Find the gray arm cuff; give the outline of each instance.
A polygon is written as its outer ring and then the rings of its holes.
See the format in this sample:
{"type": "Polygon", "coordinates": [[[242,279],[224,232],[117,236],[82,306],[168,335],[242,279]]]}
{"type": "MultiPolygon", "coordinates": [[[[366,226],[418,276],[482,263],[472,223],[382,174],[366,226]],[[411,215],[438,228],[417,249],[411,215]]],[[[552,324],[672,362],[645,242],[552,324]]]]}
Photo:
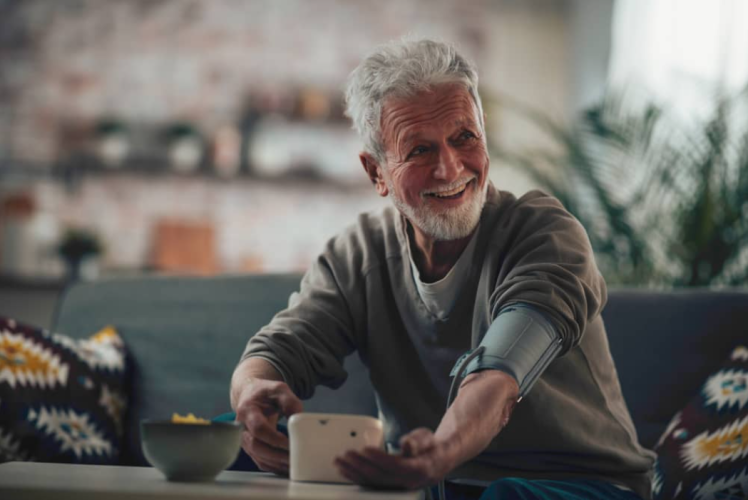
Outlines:
{"type": "Polygon", "coordinates": [[[283,379],[284,383],[286,383],[290,388],[289,379],[285,372],[275,360],[267,356],[260,354],[252,354],[245,356],[241,359],[240,363],[248,359],[253,358],[260,358],[266,361],[280,374],[283,379]]]}
{"type": "MultiPolygon", "coordinates": [[[[525,304],[516,304],[504,308],[499,314],[489,328],[480,344],[484,351],[470,362],[461,376],[480,370],[493,369],[504,371],[515,378],[519,386],[519,396],[523,397],[561,350],[561,338],[552,325],[540,312],[525,304]]],[[[461,358],[455,366],[460,366],[461,358]]],[[[456,367],[451,375],[456,375],[456,367]]]]}

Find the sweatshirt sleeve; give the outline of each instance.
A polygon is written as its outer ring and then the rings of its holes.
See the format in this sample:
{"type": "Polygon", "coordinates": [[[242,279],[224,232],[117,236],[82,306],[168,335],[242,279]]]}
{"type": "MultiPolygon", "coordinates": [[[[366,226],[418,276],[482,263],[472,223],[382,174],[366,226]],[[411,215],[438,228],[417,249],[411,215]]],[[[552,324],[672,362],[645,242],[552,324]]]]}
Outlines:
{"type": "Polygon", "coordinates": [[[320,384],[333,388],[339,387],[348,376],[343,367],[343,359],[354,350],[356,345],[354,337],[355,326],[349,301],[354,300],[355,294],[351,289],[355,285],[351,270],[335,256],[337,247],[342,245],[333,239],[303,277],[299,292],[292,294],[287,308],[275,315],[271,322],[250,339],[242,356],[242,361],[250,357],[261,357],[270,362],[281,374],[295,394],[304,400],[311,397],[316,386],[320,384]]]}
{"type": "Polygon", "coordinates": [[[507,306],[519,303],[528,304],[538,309],[551,323],[561,338],[561,355],[579,343],[588,323],[600,313],[607,299],[606,285],[597,267],[588,236],[584,228],[570,213],[566,211],[558,200],[539,191],[532,191],[515,202],[508,210],[507,217],[499,226],[504,244],[498,256],[500,260],[498,278],[490,299],[492,321],[507,306]]]}

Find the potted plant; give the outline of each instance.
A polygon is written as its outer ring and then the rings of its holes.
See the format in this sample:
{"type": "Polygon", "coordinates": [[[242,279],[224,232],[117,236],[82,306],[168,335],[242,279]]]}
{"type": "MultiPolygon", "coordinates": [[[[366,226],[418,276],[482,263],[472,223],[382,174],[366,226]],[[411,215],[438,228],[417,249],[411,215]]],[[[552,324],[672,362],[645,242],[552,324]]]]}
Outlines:
{"type": "Polygon", "coordinates": [[[130,149],[130,138],[128,129],[124,123],[116,119],[110,118],[106,118],[99,121],[95,128],[95,133],[97,142],[96,146],[98,154],[104,165],[111,168],[117,168],[121,166],[127,157],[130,149]]]}
{"type": "Polygon", "coordinates": [[[81,278],[83,265],[87,262],[95,262],[95,259],[103,253],[103,246],[96,234],[88,230],[76,228],[69,228],[64,233],[60,241],[57,246],[57,253],[61,256],[65,263],[67,269],[68,279],[75,281],[81,278]]]}
{"type": "Polygon", "coordinates": [[[549,135],[555,144],[554,148],[518,152],[492,145],[493,154],[533,177],[544,189],[560,199],[567,209],[577,217],[587,230],[600,267],[609,282],[624,285],[677,286],[741,285],[748,279],[745,263],[748,251],[748,90],[735,95],[717,98],[708,118],[686,122],[655,103],[638,100],[636,104],[621,94],[609,94],[598,104],[588,109],[571,125],[560,125],[541,113],[523,108],[522,113],[549,135]]]}

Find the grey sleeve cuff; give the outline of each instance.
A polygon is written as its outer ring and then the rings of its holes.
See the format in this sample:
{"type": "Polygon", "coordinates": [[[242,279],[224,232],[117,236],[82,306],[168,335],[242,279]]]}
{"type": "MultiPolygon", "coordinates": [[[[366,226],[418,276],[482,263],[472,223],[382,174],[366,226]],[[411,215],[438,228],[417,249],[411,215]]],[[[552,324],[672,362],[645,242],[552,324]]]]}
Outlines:
{"type": "MultiPolygon", "coordinates": [[[[515,378],[519,386],[519,396],[523,397],[561,350],[561,338],[553,326],[542,314],[527,304],[514,304],[501,310],[499,314],[489,328],[479,346],[483,348],[483,352],[472,360],[465,369],[463,376],[476,371],[491,369],[501,370],[515,378]]],[[[454,366],[459,366],[463,358],[454,366]]],[[[452,374],[456,374],[456,367],[452,374]]]]}
{"type": "Polygon", "coordinates": [[[290,386],[289,379],[287,375],[284,370],[280,367],[279,363],[271,358],[260,354],[251,354],[242,357],[240,363],[248,359],[253,358],[259,358],[264,360],[271,364],[276,371],[280,374],[283,379],[284,383],[290,386]]]}

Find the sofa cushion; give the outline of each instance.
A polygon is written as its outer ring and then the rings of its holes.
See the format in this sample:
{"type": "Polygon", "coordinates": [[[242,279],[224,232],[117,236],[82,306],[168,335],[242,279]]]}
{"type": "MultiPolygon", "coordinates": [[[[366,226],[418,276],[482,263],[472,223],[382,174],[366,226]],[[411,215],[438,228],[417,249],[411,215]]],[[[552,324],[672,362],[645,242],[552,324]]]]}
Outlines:
{"type": "Polygon", "coordinates": [[[689,498],[748,498],[748,394],[748,347],[737,347],[731,354],[728,360],[705,381],[699,393],[671,421],[655,449],[658,454],[653,485],[654,494],[656,499],[689,498]]]}
{"type": "Polygon", "coordinates": [[[10,319],[0,318],[0,462],[18,460],[99,464],[117,463],[120,453],[127,388],[127,359],[125,346],[114,328],[105,328],[87,339],[74,340],[70,337],[19,323],[10,319]]]}
{"type": "Polygon", "coordinates": [[[697,391],[709,374],[713,373],[727,357],[735,346],[745,342],[745,327],[748,323],[748,292],[737,290],[712,290],[698,289],[667,291],[659,291],[636,289],[611,289],[608,302],[603,312],[611,351],[616,364],[623,392],[642,444],[649,448],[653,447],[674,415],[684,407],[697,391]]]}
{"type": "MultiPolygon", "coordinates": [[[[206,419],[230,411],[229,390],[231,376],[248,340],[278,312],[287,306],[289,297],[299,287],[301,275],[270,275],[211,277],[212,278],[151,276],[141,278],[122,278],[77,284],[64,293],[55,323],[56,328],[71,331],[84,331],[110,324],[116,325],[132,354],[134,369],[132,398],[126,425],[127,443],[123,451],[122,464],[146,464],[140,447],[139,421],[144,418],[168,418],[174,413],[193,413],[206,419]]],[[[367,372],[357,356],[350,356],[344,364],[349,377],[339,391],[319,387],[311,400],[304,402],[305,410],[344,413],[376,414],[376,407],[367,372]]]]}

